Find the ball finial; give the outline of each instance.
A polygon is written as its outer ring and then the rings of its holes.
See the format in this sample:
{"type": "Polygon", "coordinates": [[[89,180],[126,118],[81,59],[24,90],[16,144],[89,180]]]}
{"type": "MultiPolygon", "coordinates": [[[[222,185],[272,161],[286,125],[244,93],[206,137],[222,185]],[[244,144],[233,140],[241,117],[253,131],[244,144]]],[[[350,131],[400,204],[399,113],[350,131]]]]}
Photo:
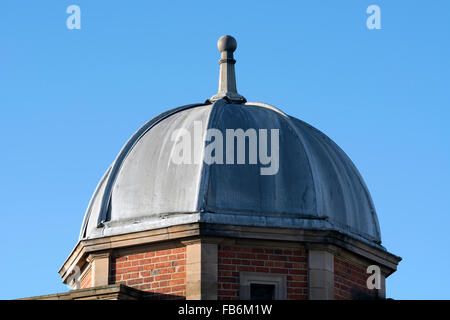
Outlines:
{"type": "Polygon", "coordinates": [[[226,51],[233,52],[235,51],[237,47],[237,43],[234,37],[233,37],[229,35],[225,35],[221,37],[220,37],[217,44],[219,51],[222,52],[226,51]]]}
{"type": "Polygon", "coordinates": [[[225,99],[225,101],[236,103],[245,103],[246,101],[244,97],[240,95],[237,91],[236,85],[235,66],[236,61],[233,52],[237,49],[237,44],[236,39],[229,35],[225,35],[220,37],[217,43],[217,47],[221,53],[221,56],[219,62],[220,66],[219,83],[219,88],[218,93],[208,100],[213,102],[221,99],[225,99]]]}

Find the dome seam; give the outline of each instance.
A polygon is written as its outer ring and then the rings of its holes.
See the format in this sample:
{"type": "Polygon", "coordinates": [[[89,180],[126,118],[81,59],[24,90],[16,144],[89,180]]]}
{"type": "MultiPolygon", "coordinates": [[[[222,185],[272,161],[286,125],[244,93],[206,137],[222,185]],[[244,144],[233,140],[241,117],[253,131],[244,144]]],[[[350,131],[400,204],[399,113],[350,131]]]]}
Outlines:
{"type": "Polygon", "coordinates": [[[97,223],[97,227],[103,226],[103,223],[111,219],[107,215],[109,209],[112,192],[115,182],[124,161],[130,152],[141,138],[158,123],[167,118],[181,111],[201,106],[208,105],[204,103],[200,103],[196,104],[192,104],[186,105],[169,110],[151,119],[137,131],[133,135],[128,141],[122,149],[111,167],[111,174],[109,175],[101,203],[99,215],[97,223]]]}

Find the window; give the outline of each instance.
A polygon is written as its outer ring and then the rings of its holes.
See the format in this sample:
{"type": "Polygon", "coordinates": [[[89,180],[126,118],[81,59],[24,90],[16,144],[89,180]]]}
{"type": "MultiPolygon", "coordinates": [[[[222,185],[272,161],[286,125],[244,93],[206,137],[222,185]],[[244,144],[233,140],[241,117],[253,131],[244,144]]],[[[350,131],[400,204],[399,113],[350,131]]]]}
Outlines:
{"type": "Polygon", "coordinates": [[[286,277],[282,275],[270,274],[262,273],[244,272],[240,272],[240,298],[243,300],[282,300],[286,299],[286,277]]]}
{"type": "Polygon", "coordinates": [[[250,300],[274,300],[275,296],[275,285],[269,284],[250,283],[250,300]]]}

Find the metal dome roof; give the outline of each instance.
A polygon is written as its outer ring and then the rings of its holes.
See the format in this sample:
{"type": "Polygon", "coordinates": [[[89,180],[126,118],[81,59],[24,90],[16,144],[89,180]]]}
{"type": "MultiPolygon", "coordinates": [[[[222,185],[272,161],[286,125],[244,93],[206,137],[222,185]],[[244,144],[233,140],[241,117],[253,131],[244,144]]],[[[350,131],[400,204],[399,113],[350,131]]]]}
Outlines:
{"type": "Polygon", "coordinates": [[[305,122],[289,116],[272,106],[261,103],[236,104],[221,99],[209,104],[189,105],[168,111],[151,120],[133,135],[100,182],[88,207],[79,239],[93,238],[139,231],[179,224],[197,222],[259,226],[270,226],[306,229],[336,230],[351,236],[378,244],[381,240],[379,226],[374,206],[369,193],[359,173],[347,155],[328,137],[305,122]],[[193,134],[195,121],[207,124],[202,133],[202,140],[192,148],[204,154],[207,128],[215,128],[224,132],[228,129],[279,129],[279,169],[276,175],[260,175],[261,164],[176,164],[169,160],[175,149],[176,142],[171,139],[173,132],[182,128],[193,134]]]}
{"type": "Polygon", "coordinates": [[[314,230],[334,230],[381,248],[381,236],[377,217],[372,200],[363,180],[350,159],[331,139],[305,122],[289,116],[269,104],[247,102],[236,90],[233,52],[236,48],[235,40],[228,35],[219,39],[218,47],[222,53],[220,73],[219,92],[204,104],[187,105],[165,112],[148,122],[131,137],[99,183],[86,212],[80,234],[80,240],[128,233],[194,222],[252,226],[281,227],[314,230]],[[214,129],[224,132],[228,129],[267,129],[277,129],[279,133],[278,155],[280,159],[277,174],[261,175],[261,168],[268,167],[261,164],[210,164],[200,161],[189,164],[177,164],[170,160],[177,151],[177,140],[172,138],[181,130],[193,135],[200,135],[202,139],[195,139],[192,148],[194,156],[205,160],[207,143],[212,138],[208,136],[208,129],[214,129]],[[204,124],[200,133],[196,131],[195,123],[204,124]]]}

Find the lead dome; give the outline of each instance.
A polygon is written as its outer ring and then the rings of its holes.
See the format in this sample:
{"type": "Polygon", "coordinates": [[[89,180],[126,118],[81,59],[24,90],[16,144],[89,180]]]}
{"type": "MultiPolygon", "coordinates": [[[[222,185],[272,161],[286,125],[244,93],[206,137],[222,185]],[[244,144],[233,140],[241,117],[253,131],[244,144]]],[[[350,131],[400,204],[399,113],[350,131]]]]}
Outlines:
{"type": "Polygon", "coordinates": [[[218,93],[203,103],[187,105],[164,112],[147,122],[129,139],[99,183],[87,209],[80,233],[80,240],[92,239],[190,223],[203,223],[242,226],[294,228],[300,230],[333,230],[382,249],[380,230],[376,213],[370,194],[360,174],[348,156],[327,136],[307,123],[285,114],[274,106],[258,102],[248,102],[236,90],[233,52],[236,48],[236,40],[230,36],[224,36],[218,40],[218,47],[221,52],[219,86],[218,93]],[[207,164],[203,161],[191,164],[176,164],[170,161],[176,147],[176,141],[171,139],[175,131],[181,129],[195,136],[195,122],[204,124],[201,133],[201,141],[194,142],[192,150],[203,159],[205,152],[207,129],[213,128],[223,132],[227,129],[279,129],[279,169],[276,175],[260,175],[261,164],[207,164]]]}

